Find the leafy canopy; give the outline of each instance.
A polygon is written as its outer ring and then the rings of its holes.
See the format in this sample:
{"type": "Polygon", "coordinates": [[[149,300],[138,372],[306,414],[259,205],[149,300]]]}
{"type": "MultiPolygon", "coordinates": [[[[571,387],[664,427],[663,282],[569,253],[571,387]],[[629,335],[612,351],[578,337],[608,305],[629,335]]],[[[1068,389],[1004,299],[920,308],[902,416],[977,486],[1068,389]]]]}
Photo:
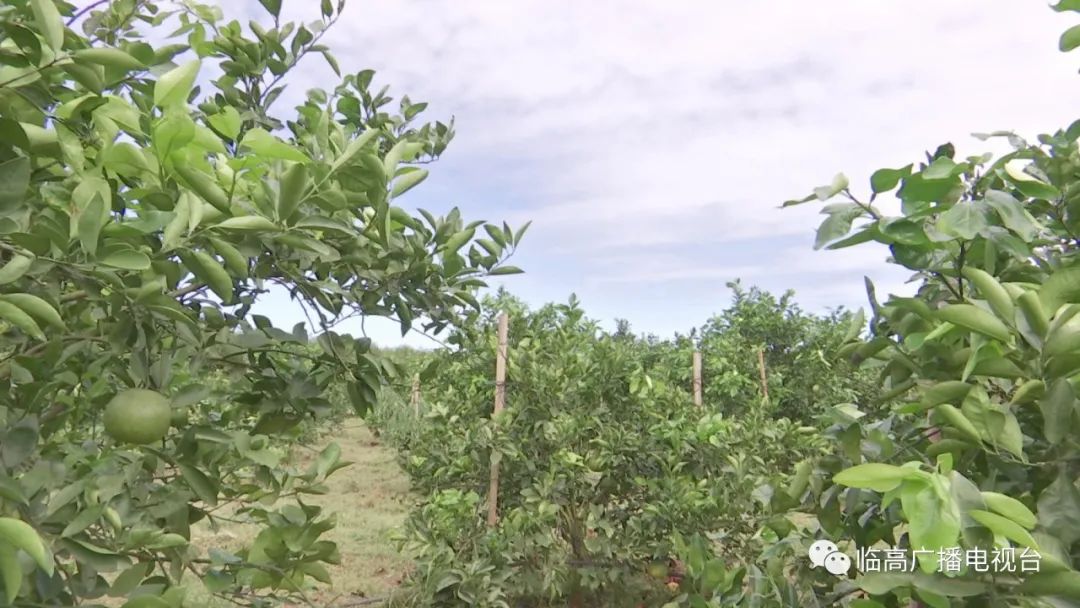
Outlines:
{"type": "Polygon", "coordinates": [[[373,88],[373,71],[347,72],[320,39],[340,18],[345,3],[321,2],[318,21],[282,23],[280,0],[262,2],[269,15],[247,24],[224,19],[220,8],[196,2],[125,0],[93,4],[84,11],[54,0],[15,0],[0,10],[0,374],[0,601],[17,605],[83,605],[104,595],[161,597],[154,605],[178,606],[194,575],[212,591],[253,606],[271,597],[303,600],[312,581],[329,581],[324,564],[337,560],[336,546],[322,537],[334,522],[300,497],[324,491],[323,480],[341,466],[338,447],[330,445],[306,471],[283,465],[284,446],[345,404],[326,400],[332,380],[346,387],[343,397],[360,414],[370,407],[381,384],[396,368],[370,351],[370,342],[333,331],[346,318],[371,315],[397,318],[404,332],[416,325],[437,332],[460,319],[486,275],[518,272],[505,264],[525,229],[463,220],[457,208],[441,218],[421,209],[416,216],[399,205],[453,138],[453,124],[419,122],[426,105],[373,88]],[[175,426],[160,443],[138,448],[110,441],[101,432],[101,413],[112,396],[127,387],[147,388],[169,397],[175,426]],[[251,546],[203,555],[189,545],[192,524],[212,521],[223,512],[236,514],[263,527],[251,546]],[[290,72],[312,58],[326,61],[342,82],[331,90],[311,89],[290,113],[279,110],[290,72]],[[284,331],[250,310],[269,289],[283,290],[307,312],[310,323],[284,331]]]}

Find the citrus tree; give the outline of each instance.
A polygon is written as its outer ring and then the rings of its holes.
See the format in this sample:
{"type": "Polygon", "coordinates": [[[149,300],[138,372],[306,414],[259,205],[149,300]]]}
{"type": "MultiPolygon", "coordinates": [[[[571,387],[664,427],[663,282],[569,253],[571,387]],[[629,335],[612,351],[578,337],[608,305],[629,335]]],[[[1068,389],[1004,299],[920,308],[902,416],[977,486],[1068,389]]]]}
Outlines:
{"type": "MultiPolygon", "coordinates": [[[[811,483],[805,488],[803,508],[816,515],[805,530],[836,542],[853,557],[857,548],[902,548],[917,558],[913,568],[889,572],[852,569],[853,581],[802,571],[835,599],[863,595],[859,605],[869,608],[916,601],[929,606],[1065,606],[1080,600],[1080,575],[1075,568],[1080,545],[1080,489],[1077,485],[1080,430],[1080,265],[1080,181],[1079,122],[1032,142],[1006,131],[979,137],[1004,137],[1013,149],[1002,156],[957,157],[953,145],[943,144],[919,163],[877,170],[869,179],[869,196],[860,196],[842,175],[804,199],[788,202],[828,201],[816,242],[831,249],[876,242],[889,246],[891,262],[911,270],[919,286],[915,297],[870,298],[874,314],[867,339],[853,340],[842,350],[856,362],[873,362],[883,369],[883,386],[901,401],[884,415],[868,415],[848,405],[833,412],[837,453],[817,461],[811,483]],[[878,200],[889,192],[899,200],[899,213],[888,214],[878,200]],[[962,556],[953,566],[949,555],[962,556]]],[[[790,555],[802,557],[812,536],[789,537],[790,555]]],[[[1060,39],[1063,51],[1080,45],[1080,28],[1072,28],[1060,39]]],[[[823,596],[810,590],[792,605],[808,605],[823,596]]],[[[1057,10],[1079,10],[1075,2],[1060,2],[1057,10]]]]}
{"type": "Polygon", "coordinates": [[[452,124],[417,122],[425,106],[372,88],[372,71],[346,72],[319,39],[340,17],[344,3],[320,2],[321,18],[311,23],[282,23],[280,0],[264,0],[265,20],[245,24],[224,19],[219,8],[190,1],[119,0],[93,3],[82,9],[54,0],[13,0],[0,7],[0,491],[0,606],[90,605],[104,597],[126,598],[129,606],[178,606],[192,579],[240,604],[261,605],[277,597],[302,602],[312,581],[328,581],[324,564],[338,559],[336,545],[322,538],[334,521],[302,498],[325,491],[324,479],[345,464],[332,444],[304,471],[281,466],[285,448],[303,421],[320,419],[333,409],[325,390],[339,381],[356,411],[365,412],[392,366],[370,352],[370,342],[333,331],[346,318],[376,314],[437,331],[454,323],[486,275],[518,271],[503,264],[524,231],[479,222],[465,223],[456,209],[444,217],[406,212],[397,201],[428,175],[420,165],[439,157],[453,136],[452,124]],[[253,542],[239,551],[200,553],[189,545],[192,524],[214,521],[225,512],[262,525],[253,542]],[[326,61],[342,82],[332,90],[310,89],[288,115],[277,112],[289,74],[302,61],[326,61]],[[309,315],[310,324],[282,329],[250,310],[271,288],[287,294],[309,315]]]}
{"type": "Polygon", "coordinates": [[[758,409],[777,419],[782,417],[811,423],[824,407],[841,402],[857,402],[877,398],[873,371],[856,368],[835,356],[840,346],[857,335],[864,321],[855,313],[840,308],[822,316],[804,312],[795,301],[795,293],[790,290],[778,296],[756,287],[746,287],[736,281],[727,285],[732,291],[732,301],[729,306],[709,319],[689,336],[681,336],[672,341],[645,343],[651,357],[661,360],[656,373],[672,372],[671,382],[688,388],[691,382],[690,351],[696,347],[702,354],[703,400],[710,408],[739,417],[751,415],[758,409]]]}

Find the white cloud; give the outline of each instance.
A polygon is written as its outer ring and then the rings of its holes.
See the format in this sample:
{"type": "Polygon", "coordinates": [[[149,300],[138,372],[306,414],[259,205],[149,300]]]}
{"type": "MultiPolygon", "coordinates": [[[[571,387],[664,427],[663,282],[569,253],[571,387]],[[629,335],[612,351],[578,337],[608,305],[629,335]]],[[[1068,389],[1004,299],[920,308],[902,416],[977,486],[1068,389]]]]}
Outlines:
{"type": "Polygon", "coordinates": [[[438,109],[457,115],[461,131],[454,152],[477,162],[490,155],[538,156],[534,174],[521,177],[518,186],[531,189],[548,203],[513,214],[534,217],[545,240],[580,242],[580,225],[591,222],[589,245],[600,250],[643,237],[648,245],[703,237],[680,229],[677,218],[721,224],[730,240],[805,230],[808,212],[776,211],[776,204],[830,178],[840,168],[859,178],[883,164],[903,164],[948,138],[973,151],[985,148],[966,138],[971,131],[1006,127],[1050,129],[1072,113],[1069,93],[1080,90],[1068,77],[1071,60],[1054,49],[1055,35],[1068,24],[1045,7],[1009,2],[869,2],[858,1],[754,3],[718,2],[656,3],[642,0],[616,3],[526,2],[387,3],[352,7],[329,42],[350,65],[380,65],[399,88],[439,100],[438,109]],[[1045,87],[1056,95],[1024,94],[1045,87]]]}
{"type": "MultiPolygon", "coordinates": [[[[525,244],[528,270],[544,275],[527,286],[533,297],[559,300],[574,286],[646,286],[697,278],[721,280],[736,271],[748,282],[785,282],[818,300],[862,291],[861,273],[884,268],[883,257],[866,251],[811,253],[812,233],[821,219],[816,204],[779,211],[781,201],[804,194],[842,169],[861,193],[872,170],[920,160],[923,151],[951,139],[963,156],[992,149],[968,134],[1011,127],[1028,136],[1068,124],[1075,115],[1074,99],[1080,91],[1075,57],[1057,52],[1056,37],[1074,21],[1039,4],[1006,0],[896,1],[834,0],[757,3],[732,0],[705,2],[527,0],[466,2],[350,3],[340,24],[325,39],[348,72],[372,66],[398,92],[430,102],[433,117],[456,116],[459,135],[426,187],[460,204],[467,215],[536,221],[525,244]],[[750,261],[727,262],[748,242],[782,238],[785,244],[750,261]],[[671,247],[695,248],[689,264],[666,264],[671,247]],[[628,252],[637,259],[634,273],[615,272],[611,262],[628,252]],[[801,254],[790,249],[795,236],[806,246],[801,254]]],[[[298,89],[334,80],[316,58],[304,64],[298,89]]]]}

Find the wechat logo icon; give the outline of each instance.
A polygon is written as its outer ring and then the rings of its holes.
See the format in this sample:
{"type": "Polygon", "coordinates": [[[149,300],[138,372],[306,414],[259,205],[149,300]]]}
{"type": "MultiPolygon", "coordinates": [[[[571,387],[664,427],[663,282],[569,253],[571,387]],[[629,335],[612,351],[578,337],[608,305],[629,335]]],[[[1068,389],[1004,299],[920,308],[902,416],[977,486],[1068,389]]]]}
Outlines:
{"type": "Polygon", "coordinates": [[[830,573],[839,576],[848,572],[851,565],[851,560],[849,556],[839,551],[836,544],[827,540],[818,540],[811,545],[808,552],[812,567],[818,567],[822,566],[830,573]]]}

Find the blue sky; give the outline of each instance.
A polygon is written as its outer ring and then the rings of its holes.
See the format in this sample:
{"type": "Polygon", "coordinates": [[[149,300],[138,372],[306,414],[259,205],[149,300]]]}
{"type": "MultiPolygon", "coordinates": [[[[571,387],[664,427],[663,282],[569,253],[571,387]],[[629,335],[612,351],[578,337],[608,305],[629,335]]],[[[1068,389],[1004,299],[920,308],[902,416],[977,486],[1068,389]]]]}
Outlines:
{"type": "MultiPolygon", "coordinates": [[[[534,222],[515,260],[527,273],[496,281],[535,305],[579,295],[589,315],[610,325],[614,317],[628,318],[635,330],[666,335],[698,325],[729,302],[728,280],[775,290],[793,289],[806,310],[865,306],[864,274],[879,283],[879,294],[906,292],[907,273],[885,264],[886,250],[864,247],[828,253],[811,250],[820,207],[813,204],[781,211],[778,205],[845,171],[857,192],[866,193],[869,174],[878,167],[906,165],[947,140],[964,156],[996,149],[969,134],[1010,128],[1027,137],[1068,125],[1076,116],[1078,58],[1057,52],[1057,36],[1076,20],[1033,0],[841,0],[749,2],[735,0],[579,2],[565,0],[360,2],[351,0],[340,23],[325,38],[345,71],[375,68],[377,84],[391,84],[391,93],[429,102],[428,119],[456,119],[457,137],[425,182],[401,202],[441,212],[458,205],[466,218],[534,222]]],[[[307,60],[291,82],[294,96],[315,85],[330,89],[335,77],[318,57],[307,60]]],[[[432,345],[421,335],[400,336],[395,323],[366,322],[367,334],[380,344],[432,345]]],[[[303,314],[278,293],[259,304],[259,311],[285,326],[303,320],[303,314]]],[[[286,0],[284,16],[310,18],[318,2],[286,0]]],[[[248,0],[247,14],[264,18],[258,3],[248,0]]]]}

